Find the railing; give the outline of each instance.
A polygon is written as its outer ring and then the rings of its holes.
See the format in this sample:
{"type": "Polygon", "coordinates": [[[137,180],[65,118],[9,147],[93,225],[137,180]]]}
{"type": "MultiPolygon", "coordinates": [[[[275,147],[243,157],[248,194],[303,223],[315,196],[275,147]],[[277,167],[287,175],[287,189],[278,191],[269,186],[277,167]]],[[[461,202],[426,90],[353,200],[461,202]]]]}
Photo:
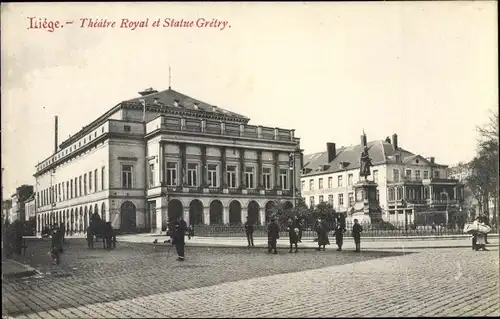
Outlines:
{"type": "Polygon", "coordinates": [[[221,122],[208,120],[188,119],[184,119],[164,116],[148,123],[147,129],[149,133],[159,128],[167,130],[192,132],[199,133],[205,133],[217,135],[222,135],[235,136],[268,140],[275,140],[287,142],[296,142],[299,140],[294,137],[294,130],[290,130],[284,129],[259,126],[244,124],[240,124],[221,122]]]}
{"type": "MultiPolygon", "coordinates": [[[[378,224],[373,224],[359,223],[363,228],[362,237],[390,237],[433,236],[460,235],[464,235],[463,230],[463,225],[450,225],[447,227],[440,225],[417,225],[401,223],[393,223],[383,222],[378,224]]],[[[244,225],[239,224],[237,225],[194,225],[195,236],[204,237],[246,237],[244,225]]],[[[303,228],[302,237],[317,238],[317,233],[312,225],[307,225],[303,228]]],[[[253,237],[267,237],[266,226],[260,225],[255,225],[253,237]]],[[[286,230],[287,225],[280,224],[280,237],[288,238],[288,233],[286,230]]],[[[352,223],[347,222],[345,236],[351,236],[352,230],[352,223]]],[[[498,227],[492,226],[491,234],[498,234],[498,227]]],[[[333,235],[334,225],[331,225],[331,229],[329,236],[333,235]]]]}

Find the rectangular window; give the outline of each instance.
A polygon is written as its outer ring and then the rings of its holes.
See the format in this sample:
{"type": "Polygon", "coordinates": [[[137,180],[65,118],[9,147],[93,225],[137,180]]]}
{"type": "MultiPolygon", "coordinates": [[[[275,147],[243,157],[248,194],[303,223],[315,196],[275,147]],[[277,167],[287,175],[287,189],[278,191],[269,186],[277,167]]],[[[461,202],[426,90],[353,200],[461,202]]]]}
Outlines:
{"type": "Polygon", "coordinates": [[[177,186],[177,163],[173,162],[167,162],[167,185],[170,186],[177,186]]]}
{"type": "Polygon", "coordinates": [[[311,179],[309,181],[309,190],[312,190],[310,191],[314,190],[314,181],[315,180],[311,179]]]}
{"type": "Polygon", "coordinates": [[[71,179],[70,184],[70,197],[71,199],[74,198],[73,187],[73,179],[71,179]]]}
{"type": "Polygon", "coordinates": [[[122,165],[122,188],[127,189],[129,189],[133,187],[132,185],[133,179],[133,166],[131,165],[122,165]]]}
{"type": "Polygon", "coordinates": [[[279,179],[280,181],[280,188],[283,190],[287,190],[289,189],[288,180],[288,174],[289,170],[287,169],[280,169],[279,179]]]}
{"type": "Polygon", "coordinates": [[[227,179],[228,187],[231,188],[236,188],[237,186],[237,167],[234,165],[228,165],[227,168],[227,179]]]}
{"type": "Polygon", "coordinates": [[[343,187],[343,176],[338,176],[338,187],[343,187]]]}
{"type": "Polygon", "coordinates": [[[411,170],[406,170],[406,177],[407,179],[411,179],[411,170]]]}
{"type": "Polygon", "coordinates": [[[61,202],[62,201],[61,194],[62,194],[61,187],[61,183],[59,183],[58,186],[58,202],[61,202]]]}
{"type": "Polygon", "coordinates": [[[95,169],[94,174],[94,190],[97,191],[98,191],[98,171],[99,170],[95,169]]]}
{"type": "Polygon", "coordinates": [[[303,179],[301,182],[301,190],[305,190],[305,182],[303,179]]]}
{"type": "Polygon", "coordinates": [[[353,184],[353,174],[348,174],[348,186],[352,186],[353,184]]]}
{"type": "Polygon", "coordinates": [[[188,163],[187,170],[188,178],[188,186],[194,187],[198,186],[198,180],[197,176],[198,168],[198,164],[194,163],[188,163]]]}
{"type": "Polygon", "coordinates": [[[155,185],[154,176],[155,172],[154,168],[154,164],[149,164],[149,186],[150,188],[154,186],[155,185]]]}
{"type": "Polygon", "coordinates": [[[343,206],[344,202],[343,194],[339,194],[338,196],[338,200],[339,206],[343,206]]]}
{"type": "Polygon", "coordinates": [[[81,196],[82,196],[82,176],[80,176],[79,179],[78,187],[79,189],[78,195],[81,196]]]}
{"type": "Polygon", "coordinates": [[[348,193],[348,197],[349,207],[353,206],[354,204],[354,194],[355,193],[352,192],[348,193]]]}
{"type": "Polygon", "coordinates": [[[333,187],[333,177],[328,177],[328,189],[332,189],[333,187]]]}
{"type": "Polygon", "coordinates": [[[263,181],[264,185],[263,185],[265,189],[271,189],[271,168],[265,167],[263,169],[263,181]]]}
{"type": "Polygon", "coordinates": [[[420,180],[420,170],[416,170],[415,172],[415,176],[416,180],[420,180]]]}
{"type": "Polygon", "coordinates": [[[440,172],[438,171],[434,171],[434,178],[439,178],[440,176],[440,172]]]}
{"type": "Polygon", "coordinates": [[[105,169],[104,165],[101,169],[101,190],[104,190],[105,188],[105,169]]]}
{"type": "Polygon", "coordinates": [[[374,182],[378,182],[378,170],[374,170],[373,173],[373,180],[374,182]]]}
{"type": "Polygon", "coordinates": [[[246,167],[245,170],[245,180],[247,188],[252,189],[256,188],[255,187],[255,178],[254,167],[246,167]]]}
{"type": "Polygon", "coordinates": [[[428,171],[424,171],[423,173],[423,177],[424,179],[428,179],[429,177],[429,172],[428,171]]]}
{"type": "Polygon", "coordinates": [[[393,169],[393,176],[394,182],[399,182],[400,180],[400,173],[398,169],[393,169]]]}
{"type": "Polygon", "coordinates": [[[88,180],[89,184],[89,193],[92,193],[92,180],[93,182],[92,177],[92,172],[89,172],[89,182],[88,180]]]}
{"type": "Polygon", "coordinates": [[[315,201],[314,196],[310,196],[310,208],[314,208],[315,204],[315,201]]]}
{"type": "Polygon", "coordinates": [[[70,193],[69,182],[66,182],[66,200],[70,199],[70,193]]]}
{"type": "Polygon", "coordinates": [[[208,186],[211,187],[218,187],[219,180],[218,177],[218,165],[214,164],[209,164],[207,165],[208,175],[208,186]]]}
{"type": "Polygon", "coordinates": [[[84,189],[83,187],[84,191],[84,195],[87,195],[87,174],[84,174],[84,189]]]}
{"type": "Polygon", "coordinates": [[[334,204],[334,198],[333,194],[329,194],[331,195],[328,195],[328,203],[333,206],[334,204]]]}
{"type": "Polygon", "coordinates": [[[318,189],[323,189],[323,178],[319,178],[319,182],[318,189]]]}
{"type": "Polygon", "coordinates": [[[323,203],[324,201],[324,197],[325,196],[321,195],[319,197],[319,203],[323,203]]]}

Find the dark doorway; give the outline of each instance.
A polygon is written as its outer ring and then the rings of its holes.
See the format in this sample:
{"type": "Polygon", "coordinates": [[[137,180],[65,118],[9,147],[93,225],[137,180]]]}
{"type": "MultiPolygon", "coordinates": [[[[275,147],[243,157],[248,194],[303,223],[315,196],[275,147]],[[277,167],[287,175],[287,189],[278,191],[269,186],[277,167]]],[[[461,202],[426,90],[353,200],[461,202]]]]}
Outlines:
{"type": "Polygon", "coordinates": [[[241,218],[241,213],[242,209],[241,204],[237,201],[235,200],[231,202],[229,206],[229,224],[233,225],[240,224],[242,223],[241,218]]]}
{"type": "Polygon", "coordinates": [[[213,225],[219,225],[223,224],[223,204],[218,200],[213,200],[210,204],[210,224],[213,225]]]}
{"type": "Polygon", "coordinates": [[[189,209],[189,224],[192,225],[199,225],[203,224],[203,205],[201,201],[196,199],[195,199],[191,201],[189,209]]]}
{"type": "Polygon", "coordinates": [[[121,218],[121,223],[120,230],[123,232],[130,232],[135,231],[136,227],[136,209],[135,205],[131,202],[129,201],[125,201],[121,206],[120,212],[121,218]]]}
{"type": "MultiPolygon", "coordinates": [[[[179,219],[183,214],[183,207],[182,202],[176,199],[173,199],[169,201],[167,209],[167,213],[168,219],[175,220],[179,219]]],[[[165,225],[167,224],[167,220],[163,221],[165,225]]]]}
{"type": "Polygon", "coordinates": [[[259,213],[260,209],[259,204],[255,201],[250,201],[248,205],[247,215],[248,217],[248,222],[252,224],[253,225],[255,225],[259,224],[259,213]]]}

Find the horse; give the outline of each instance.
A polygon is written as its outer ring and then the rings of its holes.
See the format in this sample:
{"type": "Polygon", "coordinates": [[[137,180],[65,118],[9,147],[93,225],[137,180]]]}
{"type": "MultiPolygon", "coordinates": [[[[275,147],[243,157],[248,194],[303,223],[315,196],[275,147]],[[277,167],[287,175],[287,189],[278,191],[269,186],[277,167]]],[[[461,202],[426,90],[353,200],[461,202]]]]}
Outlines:
{"type": "Polygon", "coordinates": [[[89,248],[94,248],[94,236],[97,242],[102,239],[103,244],[103,248],[116,248],[116,235],[109,222],[107,223],[102,220],[103,219],[93,217],[87,230],[87,240],[89,248]]]}

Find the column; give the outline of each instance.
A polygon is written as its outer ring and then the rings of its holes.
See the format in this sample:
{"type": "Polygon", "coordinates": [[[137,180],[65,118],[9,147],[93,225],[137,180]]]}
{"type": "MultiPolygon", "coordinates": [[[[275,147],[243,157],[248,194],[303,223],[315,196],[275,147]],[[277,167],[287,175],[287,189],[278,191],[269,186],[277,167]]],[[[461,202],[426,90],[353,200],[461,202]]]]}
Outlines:
{"type": "Polygon", "coordinates": [[[454,195],[453,199],[456,200],[457,200],[457,188],[455,185],[453,188],[453,197],[454,195]]]}
{"type": "Polygon", "coordinates": [[[261,225],[265,225],[266,222],[265,217],[265,207],[261,207],[259,211],[260,218],[261,224],[261,225]]]}
{"type": "Polygon", "coordinates": [[[220,179],[221,177],[220,184],[222,188],[227,188],[226,177],[226,168],[227,170],[226,163],[226,146],[225,148],[224,146],[220,148],[221,154],[221,167],[222,165],[221,173],[220,179]]]}
{"type": "Polygon", "coordinates": [[[207,207],[204,206],[203,209],[203,220],[205,225],[210,225],[210,209],[207,205],[207,207]]]}
{"type": "Polygon", "coordinates": [[[189,218],[189,207],[187,208],[183,208],[183,218],[187,225],[191,224],[190,223],[189,218]]]}
{"type": "Polygon", "coordinates": [[[248,203],[246,207],[242,207],[241,212],[241,221],[243,225],[246,221],[248,214],[248,203]]]}
{"type": "Polygon", "coordinates": [[[407,200],[408,199],[407,190],[406,186],[403,185],[403,194],[402,198],[403,200],[407,200]]]}
{"type": "Polygon", "coordinates": [[[229,223],[229,208],[225,206],[223,206],[223,224],[225,225],[229,223]]]}
{"type": "Polygon", "coordinates": [[[257,153],[257,189],[262,189],[263,187],[263,180],[262,169],[263,165],[262,158],[262,150],[258,150],[257,153]]]}
{"type": "Polygon", "coordinates": [[[206,151],[206,147],[205,145],[201,145],[201,186],[204,187],[208,187],[207,174],[207,170],[206,151]]]}
{"type": "Polygon", "coordinates": [[[187,186],[187,173],[186,154],[186,144],[184,143],[182,143],[179,145],[180,149],[180,181],[181,181],[180,185],[183,186],[187,186]]]}
{"type": "Polygon", "coordinates": [[[432,185],[429,185],[429,198],[431,201],[431,203],[433,199],[434,201],[434,196],[433,187],[432,185]]]}
{"type": "Polygon", "coordinates": [[[163,186],[165,183],[165,165],[164,161],[165,153],[165,144],[161,141],[160,140],[159,145],[158,161],[159,173],[159,179],[158,179],[160,186],[163,186]]]}
{"type": "Polygon", "coordinates": [[[243,189],[247,187],[245,177],[245,150],[244,148],[240,148],[239,151],[240,169],[240,187],[243,189]]]}
{"type": "Polygon", "coordinates": [[[274,153],[273,151],[274,169],[274,189],[278,189],[279,187],[279,152],[275,151],[274,153]]]}

